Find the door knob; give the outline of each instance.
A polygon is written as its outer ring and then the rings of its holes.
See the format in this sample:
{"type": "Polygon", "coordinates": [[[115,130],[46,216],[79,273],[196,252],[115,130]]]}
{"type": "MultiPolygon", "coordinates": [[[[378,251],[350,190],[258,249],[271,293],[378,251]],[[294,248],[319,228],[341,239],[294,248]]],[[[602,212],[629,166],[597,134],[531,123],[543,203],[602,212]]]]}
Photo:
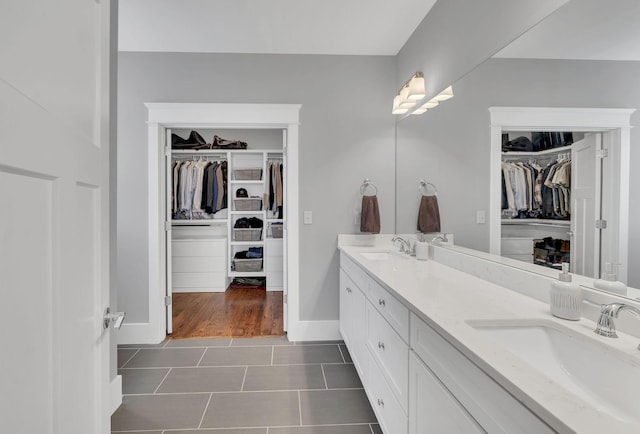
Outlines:
{"type": "Polygon", "coordinates": [[[114,328],[119,330],[121,327],[126,315],[126,312],[118,312],[112,313],[108,306],[105,310],[103,318],[103,328],[105,329],[109,328],[110,324],[114,322],[114,328]]]}

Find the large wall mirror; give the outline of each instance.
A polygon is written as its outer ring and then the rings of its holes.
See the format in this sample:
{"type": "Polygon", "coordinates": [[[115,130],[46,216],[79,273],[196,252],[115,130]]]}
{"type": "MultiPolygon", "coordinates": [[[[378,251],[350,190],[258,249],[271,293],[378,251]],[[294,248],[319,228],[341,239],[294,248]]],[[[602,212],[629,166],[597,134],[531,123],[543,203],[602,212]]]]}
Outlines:
{"type": "MultiPolygon", "coordinates": [[[[422,115],[402,118],[397,123],[397,182],[396,233],[415,233],[421,180],[432,183],[437,189],[442,231],[455,234],[455,245],[483,252],[498,253],[523,262],[535,263],[535,252],[549,254],[549,261],[539,272],[548,275],[550,267],[557,266],[570,246],[572,271],[595,279],[605,272],[605,262],[624,262],[619,275],[631,287],[640,287],[640,272],[633,267],[640,256],[640,206],[632,200],[640,191],[640,177],[633,170],[640,162],[640,134],[629,127],[640,126],[640,88],[637,84],[640,68],[640,38],[628,30],[633,22],[640,19],[640,5],[630,0],[622,1],[614,5],[590,0],[571,1],[493,57],[477,67],[453,85],[455,97],[422,115]],[[590,165],[580,164],[579,183],[586,179],[598,194],[574,209],[569,219],[558,218],[553,221],[514,222],[514,226],[502,225],[500,170],[502,132],[508,141],[523,136],[531,140],[545,132],[571,133],[573,146],[536,155],[522,155],[522,163],[547,165],[563,158],[577,161],[581,158],[589,161],[590,165]],[[627,127],[606,127],[585,115],[563,127],[552,119],[548,123],[503,126],[492,125],[491,107],[620,108],[627,119],[627,127]],[[522,238],[521,246],[510,245],[503,238],[522,238]],[[601,166],[596,157],[602,154],[601,147],[610,151],[601,166]],[[571,237],[578,231],[589,236],[581,243],[571,237]],[[602,212],[597,215],[584,211],[596,209],[602,212]],[[536,248],[532,240],[546,240],[541,243],[536,248]],[[588,148],[592,154],[580,153],[582,148],[588,148]],[[606,228],[594,227],[606,223],[606,228]]],[[[640,298],[640,291],[629,289],[629,297],[640,298]]],[[[569,141],[552,146],[570,145],[569,141]]]]}

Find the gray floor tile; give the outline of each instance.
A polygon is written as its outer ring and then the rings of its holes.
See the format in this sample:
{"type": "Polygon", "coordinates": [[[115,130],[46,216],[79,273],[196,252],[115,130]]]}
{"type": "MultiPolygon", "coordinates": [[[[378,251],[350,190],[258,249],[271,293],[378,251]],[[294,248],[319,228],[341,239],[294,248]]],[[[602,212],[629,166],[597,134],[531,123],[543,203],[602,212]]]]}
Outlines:
{"type": "Polygon", "coordinates": [[[371,434],[371,430],[368,424],[362,425],[342,425],[302,427],[291,427],[269,428],[269,434],[371,434]]]}
{"type": "Polygon", "coordinates": [[[286,336],[279,337],[266,337],[244,338],[234,338],[231,344],[231,346],[237,347],[242,346],[260,346],[283,345],[293,345],[293,342],[289,342],[286,336]]]}
{"type": "Polygon", "coordinates": [[[346,345],[342,344],[344,345],[340,345],[340,349],[344,359],[345,363],[353,363],[353,361],[347,348],[346,345]]]}
{"type": "Polygon", "coordinates": [[[123,367],[128,368],[163,367],[177,367],[196,366],[205,350],[204,348],[173,348],[171,349],[142,349],[123,367]]]}
{"type": "Polygon", "coordinates": [[[216,429],[190,430],[170,430],[164,431],[164,434],[267,434],[267,428],[238,428],[234,429],[233,428],[229,429],[216,429]]]}
{"type": "Polygon", "coordinates": [[[231,339],[229,338],[208,338],[204,339],[172,339],[168,341],[165,348],[177,348],[200,347],[225,347],[230,345],[231,339]]]}
{"type": "Polygon", "coordinates": [[[282,366],[252,366],[248,367],[243,389],[245,391],[276,390],[324,389],[326,388],[321,365],[284,365],[282,366]]]}
{"type": "Polygon", "coordinates": [[[274,351],[273,364],[294,364],[317,363],[343,363],[343,358],[337,345],[297,345],[288,347],[274,347],[274,351]]]}
{"type": "Polygon", "coordinates": [[[245,367],[197,367],[193,368],[173,368],[158,390],[158,393],[183,393],[206,392],[240,391],[241,389],[246,369],[245,367]]]}
{"type": "Polygon", "coordinates": [[[119,344],[118,347],[119,349],[136,348],[134,349],[143,348],[161,348],[165,346],[167,342],[167,339],[164,339],[163,341],[157,344],[119,344]]]}
{"type": "Polygon", "coordinates": [[[120,368],[139,350],[137,349],[118,349],[117,356],[117,358],[118,368],[120,368]]]}
{"type": "Polygon", "coordinates": [[[384,434],[382,430],[378,424],[371,424],[371,427],[374,434],[384,434]]]}
{"type": "Polygon", "coordinates": [[[302,416],[302,425],[340,424],[359,423],[368,423],[377,422],[363,389],[346,389],[344,390],[306,391],[300,391],[300,397],[302,416]]]}
{"type": "MultiPolygon", "coordinates": [[[[117,434],[163,434],[163,431],[117,431],[117,434]]],[[[193,434],[193,431],[190,432],[193,434]]],[[[111,432],[114,433],[114,431],[111,432]]]]}
{"type": "Polygon", "coordinates": [[[344,341],[340,340],[332,340],[328,341],[299,341],[295,342],[295,345],[335,345],[344,344],[344,341]]]}
{"type": "Polygon", "coordinates": [[[202,423],[202,427],[210,428],[221,427],[255,427],[300,425],[298,392],[256,392],[222,393],[214,394],[202,423]]]}
{"type": "Polygon", "coordinates": [[[123,394],[149,394],[154,393],[169,371],[169,368],[160,368],[156,369],[122,369],[117,372],[122,375],[123,387],[123,394]]]}
{"type": "Polygon", "coordinates": [[[245,365],[271,365],[272,347],[268,346],[266,347],[236,347],[214,348],[207,348],[199,366],[222,366],[245,365]]]}
{"type": "Polygon", "coordinates": [[[122,404],[112,416],[112,431],[119,431],[197,428],[211,394],[177,394],[175,395],[156,395],[124,396],[122,404]]]}
{"type": "Polygon", "coordinates": [[[355,388],[361,388],[363,387],[356,370],[353,364],[324,364],[323,367],[328,389],[355,388]]]}

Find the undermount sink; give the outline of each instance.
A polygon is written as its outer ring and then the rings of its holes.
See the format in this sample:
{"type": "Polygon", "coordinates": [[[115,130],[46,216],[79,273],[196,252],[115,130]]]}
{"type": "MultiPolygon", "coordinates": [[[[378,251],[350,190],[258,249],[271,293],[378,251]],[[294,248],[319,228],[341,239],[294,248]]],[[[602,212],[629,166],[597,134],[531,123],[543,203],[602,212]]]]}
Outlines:
{"type": "Polygon", "coordinates": [[[595,408],[625,422],[640,423],[640,362],[636,359],[588,337],[550,321],[468,321],[471,326],[556,383],[591,404],[595,408]]]}
{"type": "Polygon", "coordinates": [[[363,257],[369,260],[378,261],[385,261],[391,259],[406,259],[406,256],[392,251],[378,251],[376,252],[365,252],[361,253],[363,257]]]}

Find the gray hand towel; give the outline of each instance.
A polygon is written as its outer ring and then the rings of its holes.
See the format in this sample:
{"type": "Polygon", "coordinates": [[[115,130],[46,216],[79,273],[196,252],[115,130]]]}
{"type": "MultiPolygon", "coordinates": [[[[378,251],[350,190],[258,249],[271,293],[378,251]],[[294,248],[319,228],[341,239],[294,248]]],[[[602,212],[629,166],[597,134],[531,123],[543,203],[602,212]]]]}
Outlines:
{"type": "Polygon", "coordinates": [[[427,233],[440,232],[440,219],[437,198],[434,194],[433,196],[422,196],[419,207],[417,223],[417,230],[422,233],[427,233]]]}
{"type": "Polygon", "coordinates": [[[380,233],[380,217],[377,196],[362,196],[361,222],[360,229],[361,232],[372,233],[376,234],[380,233]]]}

